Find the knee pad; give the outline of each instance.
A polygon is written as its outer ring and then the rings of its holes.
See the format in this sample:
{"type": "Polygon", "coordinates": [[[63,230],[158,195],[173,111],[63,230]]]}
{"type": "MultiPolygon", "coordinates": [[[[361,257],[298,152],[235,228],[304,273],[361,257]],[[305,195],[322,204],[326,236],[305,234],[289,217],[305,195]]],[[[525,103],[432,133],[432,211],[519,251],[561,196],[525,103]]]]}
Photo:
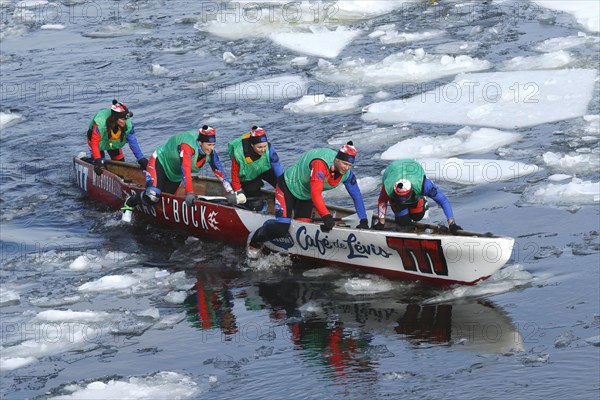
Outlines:
{"type": "Polygon", "coordinates": [[[404,215],[395,217],[395,221],[396,225],[402,226],[406,226],[411,225],[411,216],[410,216],[407,214],[404,215]]]}
{"type": "Polygon", "coordinates": [[[254,199],[247,202],[246,207],[254,211],[258,211],[262,210],[265,203],[265,201],[261,198],[259,199],[254,199]]]}
{"type": "Polygon", "coordinates": [[[289,230],[290,224],[286,223],[276,222],[269,226],[269,234],[273,236],[272,238],[278,238],[283,237],[287,234],[289,230]]]}
{"type": "Polygon", "coordinates": [[[149,187],[147,188],[146,188],[141,197],[143,203],[147,205],[152,205],[157,204],[160,198],[161,194],[161,190],[155,187],[149,187]]]}

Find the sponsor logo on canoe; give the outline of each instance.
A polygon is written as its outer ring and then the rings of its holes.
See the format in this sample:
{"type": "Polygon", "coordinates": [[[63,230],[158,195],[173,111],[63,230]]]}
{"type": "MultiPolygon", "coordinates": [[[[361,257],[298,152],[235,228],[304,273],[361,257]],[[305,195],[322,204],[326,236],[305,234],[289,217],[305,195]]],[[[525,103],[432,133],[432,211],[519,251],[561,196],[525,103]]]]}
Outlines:
{"type": "Polygon", "coordinates": [[[285,250],[288,250],[294,246],[294,241],[290,234],[289,233],[284,237],[271,240],[271,243],[285,250]]]}
{"type": "Polygon", "coordinates": [[[432,274],[444,276],[448,276],[448,270],[447,263],[440,240],[432,239],[420,239],[392,237],[387,237],[386,239],[389,247],[396,250],[401,258],[403,266],[406,271],[419,272],[428,274],[432,274]]]}
{"type": "Polygon", "coordinates": [[[75,171],[77,183],[80,188],[84,191],[86,192],[88,191],[87,186],[88,180],[89,168],[76,162],[75,167],[75,171]]]}
{"type": "MultiPolygon", "coordinates": [[[[196,228],[200,228],[206,231],[211,230],[220,231],[219,224],[217,218],[218,212],[214,210],[208,210],[207,206],[203,205],[194,205],[190,208],[185,202],[185,201],[163,196],[161,197],[162,205],[162,216],[165,221],[172,221],[178,224],[182,224],[186,226],[192,226],[196,228]]],[[[154,209],[154,207],[147,207],[154,209]]]]}
{"type": "MultiPolygon", "coordinates": [[[[344,238],[339,238],[331,241],[328,235],[319,230],[314,231],[314,233],[308,233],[306,226],[300,226],[294,234],[296,243],[303,251],[311,251],[316,250],[321,256],[325,256],[327,253],[339,255],[340,250],[345,251],[345,255],[347,259],[353,259],[368,258],[374,256],[389,258],[392,254],[381,247],[376,245],[361,242],[354,233],[350,233],[344,238]]],[[[294,239],[289,235],[280,240],[273,240],[272,243],[277,246],[287,250],[294,246],[294,239]]]]}
{"type": "Polygon", "coordinates": [[[120,182],[107,174],[103,174],[99,176],[95,174],[91,174],[92,180],[92,185],[96,187],[112,194],[118,198],[121,198],[122,190],[120,182]]]}

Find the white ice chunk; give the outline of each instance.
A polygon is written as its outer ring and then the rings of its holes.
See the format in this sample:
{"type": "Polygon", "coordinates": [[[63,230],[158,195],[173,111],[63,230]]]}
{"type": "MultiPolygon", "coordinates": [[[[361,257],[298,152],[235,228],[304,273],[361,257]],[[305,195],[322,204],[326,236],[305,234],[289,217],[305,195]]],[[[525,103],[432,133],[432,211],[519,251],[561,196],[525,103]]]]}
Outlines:
{"type": "Polygon", "coordinates": [[[49,310],[38,313],[34,319],[35,321],[56,322],[97,322],[106,320],[111,315],[105,312],[86,311],[58,310],[49,310]]]}
{"type": "Polygon", "coordinates": [[[194,380],[187,376],[176,372],[162,371],[151,375],[139,377],[131,377],[127,380],[123,380],[95,381],[90,383],[79,385],[69,385],[69,391],[73,393],[51,397],[52,400],[81,399],[101,399],[105,400],[130,399],[189,399],[196,398],[199,389],[194,380]]]}
{"type": "Polygon", "coordinates": [[[461,74],[451,83],[406,99],[375,103],[365,108],[364,121],[384,123],[416,122],[442,124],[473,125],[511,129],[531,126],[578,117],[586,115],[588,105],[592,99],[595,82],[597,78],[597,71],[592,69],[572,69],[568,70],[551,70],[465,74],[461,74]]]}
{"type": "Polygon", "coordinates": [[[553,0],[533,0],[533,2],[543,7],[572,14],[583,27],[589,31],[594,32],[600,32],[600,7],[597,0],[571,0],[567,1],[553,0]]]}
{"type": "Polygon", "coordinates": [[[87,256],[83,255],[79,255],[69,266],[69,269],[77,271],[80,271],[85,270],[90,268],[90,264],[87,256]]]}
{"type": "Polygon", "coordinates": [[[131,287],[139,283],[139,280],[135,278],[130,276],[120,275],[107,275],[95,281],[89,282],[79,286],[77,290],[84,292],[116,291],[126,289],[131,287]]]}
{"type": "Polygon", "coordinates": [[[422,41],[440,37],[444,35],[446,31],[438,30],[429,30],[431,31],[415,32],[407,32],[387,31],[383,35],[379,37],[380,41],[384,44],[389,44],[404,43],[422,41]]]}
{"type": "Polygon", "coordinates": [[[593,173],[598,171],[598,167],[600,164],[600,154],[596,153],[569,155],[562,154],[551,152],[547,152],[543,154],[543,161],[552,169],[563,173],[578,174],[593,173]]]}
{"type": "Polygon", "coordinates": [[[314,114],[321,113],[331,113],[355,110],[363,96],[359,95],[344,97],[328,97],[322,94],[318,94],[314,95],[307,95],[294,102],[286,104],[283,108],[286,110],[296,113],[314,114]]]}
{"type": "Polygon", "coordinates": [[[537,166],[514,161],[485,159],[466,159],[450,158],[448,159],[419,159],[420,164],[423,166],[426,176],[434,181],[445,181],[463,184],[482,184],[515,180],[521,177],[533,174],[541,170],[537,166]]]}
{"type": "Polygon", "coordinates": [[[587,204],[596,205],[600,205],[600,182],[584,181],[574,177],[570,183],[562,184],[558,184],[552,183],[537,185],[527,189],[523,195],[526,202],[537,204],[544,204],[560,206],[574,206],[587,204]]]}
{"type": "Polygon", "coordinates": [[[439,158],[471,153],[480,154],[494,150],[501,146],[513,143],[521,139],[521,135],[513,132],[506,132],[489,128],[483,128],[475,130],[469,127],[464,127],[453,135],[447,136],[420,136],[401,141],[382,153],[381,159],[392,159],[417,158],[430,157],[439,158]]]}
{"type": "Polygon", "coordinates": [[[337,30],[331,31],[322,27],[312,27],[311,32],[272,33],[269,37],[275,43],[296,52],[319,57],[334,58],[338,56],[342,50],[360,34],[360,30],[350,30],[340,26],[337,30]]]}
{"type": "Polygon", "coordinates": [[[580,33],[580,34],[576,36],[558,37],[545,40],[534,47],[534,50],[541,52],[548,53],[564,50],[575,47],[594,44],[600,42],[600,38],[593,36],[589,36],[584,33],[580,33]]]}
{"type": "Polygon", "coordinates": [[[556,69],[563,68],[572,64],[577,60],[568,53],[562,50],[554,52],[540,55],[525,57],[521,56],[513,58],[503,63],[499,68],[501,70],[508,71],[531,70],[556,69]]]}
{"type": "Polygon", "coordinates": [[[0,112],[0,132],[4,129],[12,125],[16,124],[24,119],[22,115],[8,111],[9,112],[0,112]]]}
{"type": "Polygon", "coordinates": [[[320,80],[345,85],[355,85],[371,87],[378,87],[388,85],[396,85],[404,83],[422,83],[463,72],[479,71],[491,68],[492,63],[463,55],[456,56],[428,54],[422,49],[410,50],[393,54],[378,62],[374,62],[360,58],[356,59],[352,58],[344,59],[339,65],[335,65],[325,60],[319,60],[318,68],[314,75],[320,80]]]}
{"type": "Polygon", "coordinates": [[[236,57],[233,53],[229,52],[224,52],[223,55],[223,60],[225,64],[230,64],[236,61],[236,57]]]}

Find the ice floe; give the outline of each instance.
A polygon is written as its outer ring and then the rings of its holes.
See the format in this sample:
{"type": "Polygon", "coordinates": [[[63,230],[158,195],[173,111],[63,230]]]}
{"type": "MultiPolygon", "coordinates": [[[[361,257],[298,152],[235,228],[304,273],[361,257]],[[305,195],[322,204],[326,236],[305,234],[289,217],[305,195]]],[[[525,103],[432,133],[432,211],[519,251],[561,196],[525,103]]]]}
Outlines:
{"type": "Polygon", "coordinates": [[[347,29],[344,27],[339,27],[335,30],[330,30],[324,27],[311,27],[310,32],[291,32],[273,33],[268,36],[274,43],[291,50],[300,53],[319,57],[334,58],[338,56],[344,48],[354,40],[362,31],[357,30],[347,29]]]}
{"type": "Polygon", "coordinates": [[[464,127],[451,136],[421,136],[415,137],[401,141],[392,146],[381,154],[381,158],[391,160],[397,159],[430,157],[437,158],[451,157],[456,155],[473,153],[478,154],[485,153],[496,149],[501,146],[513,143],[517,141],[521,138],[520,134],[513,132],[507,132],[489,128],[473,129],[469,127],[464,127]]]}
{"type": "Polygon", "coordinates": [[[543,7],[572,14],[576,18],[577,22],[590,32],[600,32],[600,8],[597,1],[581,0],[562,1],[550,0],[533,0],[533,3],[537,4],[543,7]]]}
{"type": "Polygon", "coordinates": [[[597,79],[597,71],[590,69],[572,69],[568,70],[550,70],[461,74],[451,83],[406,99],[375,103],[365,108],[364,121],[391,124],[403,122],[415,122],[445,124],[474,125],[506,129],[512,129],[569,119],[586,115],[588,105],[592,99],[594,86],[597,79]]]}
{"type": "Polygon", "coordinates": [[[506,181],[512,181],[524,176],[534,174],[540,170],[539,166],[508,160],[478,159],[460,159],[456,158],[442,159],[435,159],[427,158],[418,160],[425,170],[426,176],[434,181],[444,181],[462,184],[481,184],[506,181]]]}
{"type": "Polygon", "coordinates": [[[296,113],[314,114],[321,113],[332,113],[356,110],[360,101],[361,101],[364,95],[357,95],[345,97],[330,97],[323,94],[317,94],[313,95],[307,95],[294,102],[286,104],[283,109],[289,111],[296,113]]]}
{"type": "Polygon", "coordinates": [[[427,82],[447,76],[451,76],[463,72],[479,71],[491,68],[492,64],[485,60],[481,60],[464,55],[457,56],[429,54],[422,49],[410,49],[403,52],[393,54],[386,57],[382,61],[375,62],[361,58],[347,58],[337,65],[322,59],[319,62],[315,75],[319,80],[343,85],[350,85],[372,87],[379,87],[388,85],[409,84],[415,84],[427,82]]]}

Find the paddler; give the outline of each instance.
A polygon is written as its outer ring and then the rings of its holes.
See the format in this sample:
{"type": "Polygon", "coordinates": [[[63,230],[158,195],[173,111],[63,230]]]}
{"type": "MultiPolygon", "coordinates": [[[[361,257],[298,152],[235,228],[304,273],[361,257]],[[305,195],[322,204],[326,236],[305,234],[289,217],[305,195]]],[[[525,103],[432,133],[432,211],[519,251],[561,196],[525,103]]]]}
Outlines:
{"type": "Polygon", "coordinates": [[[250,233],[248,240],[248,249],[249,255],[254,256],[257,247],[264,242],[285,236],[288,232],[292,218],[306,222],[310,222],[313,206],[323,219],[322,232],[329,232],[335,225],[335,219],[328,210],[323,199],[323,191],[331,190],[343,183],[353,200],[360,222],[357,228],[367,229],[369,225],[365,208],[360,189],[352,169],[357,155],[356,149],[351,141],[337,151],[327,148],[319,148],[307,151],[288,169],[277,180],[275,205],[276,211],[276,219],[266,221],[258,230],[250,233]]]}
{"type": "Polygon", "coordinates": [[[228,143],[228,150],[231,161],[231,181],[235,196],[235,204],[245,204],[249,197],[248,208],[256,211],[262,208],[261,189],[266,181],[275,189],[277,180],[283,173],[283,169],[280,163],[278,154],[273,146],[268,140],[264,129],[254,125],[249,132],[228,143]]]}
{"type": "Polygon", "coordinates": [[[148,164],[148,160],[144,156],[138,144],[131,118],[133,115],[129,110],[125,103],[121,103],[114,99],[111,108],[102,109],[94,115],[89,125],[87,133],[88,145],[91,151],[94,167],[94,172],[98,175],[102,175],[102,170],[106,168],[104,164],[105,150],[112,160],[120,161],[124,161],[124,157],[122,149],[126,142],[129,146],[141,168],[145,170],[148,164]]]}
{"type": "Polygon", "coordinates": [[[146,189],[127,199],[123,208],[123,220],[128,221],[131,216],[131,212],[138,204],[153,205],[159,201],[161,193],[175,194],[182,182],[185,189],[185,202],[189,208],[194,204],[196,197],[193,190],[192,173],[198,172],[204,165],[208,164],[217,178],[222,184],[226,192],[233,195],[232,186],[226,177],[218,156],[214,150],[216,142],[216,130],[210,126],[204,125],[197,131],[187,131],[176,134],[169,139],[155,151],[149,160],[146,172],[146,189]]]}
{"type": "Polygon", "coordinates": [[[435,184],[425,176],[424,168],[417,161],[405,159],[392,162],[385,170],[383,176],[383,182],[378,201],[378,215],[379,221],[372,228],[376,230],[383,230],[388,203],[390,204],[395,217],[396,228],[400,231],[409,231],[414,229],[413,222],[420,221],[424,216],[428,206],[425,196],[432,198],[443,210],[448,222],[449,229],[453,234],[462,229],[455,221],[451,205],[447,198],[435,184]]]}

